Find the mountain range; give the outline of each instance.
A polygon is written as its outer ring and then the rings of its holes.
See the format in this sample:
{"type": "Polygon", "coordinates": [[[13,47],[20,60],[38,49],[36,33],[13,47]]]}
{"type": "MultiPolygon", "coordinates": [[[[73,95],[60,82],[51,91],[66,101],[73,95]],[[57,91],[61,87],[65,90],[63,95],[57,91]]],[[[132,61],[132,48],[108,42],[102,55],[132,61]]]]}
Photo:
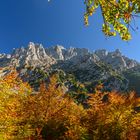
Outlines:
{"type": "Polygon", "coordinates": [[[0,54],[0,76],[3,76],[15,69],[19,72],[19,76],[24,80],[30,83],[33,87],[37,89],[41,81],[47,82],[48,77],[52,74],[55,73],[59,74],[60,82],[64,87],[66,91],[73,91],[82,84],[88,92],[92,92],[93,87],[101,83],[103,84],[104,90],[113,90],[122,91],[135,90],[139,95],[140,91],[139,85],[140,83],[140,63],[135,60],[130,59],[122,54],[119,49],[118,49],[113,52],[109,52],[105,49],[99,50],[92,52],[85,48],[76,48],[72,47],[67,49],[62,46],[58,45],[46,48],[43,45],[30,42],[27,47],[23,47],[12,50],[14,51],[10,54],[0,54]]]}

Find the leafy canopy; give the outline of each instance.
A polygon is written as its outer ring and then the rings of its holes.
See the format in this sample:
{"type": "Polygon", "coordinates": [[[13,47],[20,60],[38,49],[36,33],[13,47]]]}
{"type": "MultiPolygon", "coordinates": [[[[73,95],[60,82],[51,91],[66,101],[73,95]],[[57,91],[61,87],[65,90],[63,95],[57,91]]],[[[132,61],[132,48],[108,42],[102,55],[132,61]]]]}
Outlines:
{"type": "Polygon", "coordinates": [[[131,25],[132,19],[133,21],[135,17],[138,17],[138,15],[140,12],[140,0],[85,0],[86,10],[85,14],[84,15],[84,19],[85,25],[89,25],[88,20],[89,16],[92,16],[94,12],[95,13],[97,8],[100,8],[104,22],[102,26],[102,30],[106,36],[116,36],[116,34],[117,32],[120,36],[122,40],[129,40],[131,39],[130,28],[134,30],[135,30],[131,25]]]}
{"type": "MultiPolygon", "coordinates": [[[[63,93],[63,87],[59,84],[58,80],[58,75],[54,75],[50,77],[48,86],[46,87],[46,83],[42,83],[38,92],[33,91],[28,84],[23,82],[18,76],[18,73],[14,72],[0,79],[0,140],[135,140],[139,140],[140,136],[140,99],[132,92],[128,94],[121,94],[114,92],[107,93],[103,92],[102,85],[98,85],[95,90],[95,93],[89,94],[84,107],[80,104],[76,104],[72,98],[67,94],[63,93]]],[[[78,90],[78,95],[83,92],[83,91],[78,90]]],[[[79,86],[83,88],[83,85],[79,86]]]]}

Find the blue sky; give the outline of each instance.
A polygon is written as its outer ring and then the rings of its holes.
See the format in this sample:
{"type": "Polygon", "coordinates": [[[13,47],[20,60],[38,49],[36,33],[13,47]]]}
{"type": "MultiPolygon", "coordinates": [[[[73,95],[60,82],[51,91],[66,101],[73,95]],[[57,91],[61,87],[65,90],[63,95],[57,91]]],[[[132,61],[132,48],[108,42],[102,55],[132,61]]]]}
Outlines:
{"type": "MultiPolygon", "coordinates": [[[[26,46],[31,41],[37,43],[42,43],[46,47],[52,46],[57,44],[62,45],[67,48],[71,46],[74,47],[84,47],[93,50],[100,49],[104,48],[110,51],[112,51],[118,48],[126,55],[136,60],[140,61],[140,29],[136,32],[132,32],[133,38],[131,41],[127,42],[122,41],[119,36],[117,37],[106,38],[102,32],[101,33],[102,18],[99,13],[95,14],[94,16],[90,18],[90,26],[85,28],[83,21],[84,8],[83,0],[52,0],[49,4],[47,0],[0,0],[0,53],[4,52],[5,53],[10,53],[12,50],[12,48],[16,48],[22,46],[26,46]]],[[[140,25],[140,20],[136,18],[136,26],[140,25]]]]}

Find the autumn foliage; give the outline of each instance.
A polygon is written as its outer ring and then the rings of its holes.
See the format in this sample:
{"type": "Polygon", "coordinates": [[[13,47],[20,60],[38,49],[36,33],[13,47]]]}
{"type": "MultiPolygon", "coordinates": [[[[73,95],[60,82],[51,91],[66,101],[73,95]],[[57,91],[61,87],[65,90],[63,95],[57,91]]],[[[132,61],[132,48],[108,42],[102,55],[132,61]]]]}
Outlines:
{"type": "Polygon", "coordinates": [[[19,79],[16,73],[12,73],[5,77],[0,79],[0,140],[139,140],[140,138],[140,99],[132,92],[128,94],[118,93],[114,92],[108,93],[103,92],[99,86],[95,91],[97,93],[90,94],[86,102],[86,107],[80,104],[76,104],[74,100],[68,94],[64,93],[57,81],[57,75],[53,75],[50,79],[50,84],[46,87],[45,83],[42,83],[38,92],[36,92],[30,88],[30,87],[27,83],[23,83],[21,79],[19,79]]]}

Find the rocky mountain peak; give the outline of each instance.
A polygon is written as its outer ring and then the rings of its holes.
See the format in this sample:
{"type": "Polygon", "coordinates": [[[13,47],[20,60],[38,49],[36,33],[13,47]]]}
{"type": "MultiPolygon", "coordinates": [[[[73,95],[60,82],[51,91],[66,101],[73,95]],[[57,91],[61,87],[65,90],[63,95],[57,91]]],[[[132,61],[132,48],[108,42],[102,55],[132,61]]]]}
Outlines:
{"type": "Polygon", "coordinates": [[[122,54],[119,49],[116,49],[114,53],[114,55],[118,56],[122,56],[122,54]]]}
{"type": "Polygon", "coordinates": [[[67,49],[65,48],[64,47],[60,45],[56,45],[55,47],[54,45],[54,48],[56,51],[65,50],[67,49]]]}
{"type": "Polygon", "coordinates": [[[45,59],[49,57],[46,53],[45,49],[42,44],[35,44],[31,42],[30,42],[27,48],[26,54],[28,58],[29,56],[29,59],[36,60],[41,59],[45,59]]]}
{"type": "Polygon", "coordinates": [[[33,42],[29,42],[28,47],[30,49],[34,48],[38,45],[35,45],[33,42]]]}
{"type": "Polygon", "coordinates": [[[41,65],[39,66],[46,65],[50,65],[56,62],[55,61],[55,60],[49,56],[47,54],[45,50],[45,49],[42,44],[36,44],[32,42],[30,42],[27,47],[23,47],[16,49],[15,48],[12,54],[12,63],[14,63],[16,65],[20,66],[29,65],[36,66],[41,65]]]}
{"type": "Polygon", "coordinates": [[[57,45],[52,47],[46,48],[46,53],[50,56],[57,60],[64,60],[65,50],[66,50],[63,46],[57,45]]]}
{"type": "MultiPolygon", "coordinates": [[[[27,68],[29,65],[31,72],[35,70],[37,68],[49,73],[54,71],[61,70],[65,73],[75,74],[74,75],[79,81],[84,82],[94,82],[99,80],[105,83],[105,86],[107,83],[107,88],[109,87],[117,90],[121,89],[125,89],[127,87],[128,83],[127,79],[124,77],[123,72],[134,69],[135,70],[139,71],[140,64],[136,61],[122,55],[122,53],[118,49],[113,52],[109,52],[105,49],[97,50],[94,52],[89,52],[89,50],[85,48],[76,48],[72,47],[68,48],[67,49],[60,45],[52,46],[53,47],[44,48],[42,44],[36,44],[32,42],[30,42],[27,47],[23,47],[15,49],[13,51],[11,55],[4,54],[0,54],[0,65],[4,70],[1,70],[0,75],[0,76],[8,72],[9,72],[9,66],[11,67],[12,66],[16,68],[20,68],[20,74],[24,76],[24,74],[29,70],[27,68]],[[5,71],[6,67],[7,71],[5,71]],[[108,83],[110,84],[108,87],[108,83]]],[[[35,77],[31,76],[29,71],[28,75],[34,79],[35,77]]]]}
{"type": "Polygon", "coordinates": [[[139,63],[122,55],[121,51],[118,49],[117,49],[113,52],[109,52],[104,49],[100,50],[95,51],[95,55],[98,56],[98,57],[100,60],[101,61],[112,66],[114,69],[122,71],[126,69],[129,69],[136,66],[137,65],[139,65],[139,63]]]}
{"type": "Polygon", "coordinates": [[[79,48],[69,47],[71,48],[67,49],[65,56],[65,60],[70,60],[74,61],[72,60],[76,61],[73,59],[78,59],[91,54],[90,53],[88,50],[89,49],[83,48],[79,48]]]}
{"type": "Polygon", "coordinates": [[[104,56],[105,58],[108,54],[108,51],[104,49],[100,49],[102,50],[96,50],[95,53],[100,59],[104,59],[104,56]]]}
{"type": "Polygon", "coordinates": [[[77,48],[71,47],[67,49],[60,45],[52,46],[53,47],[44,48],[42,44],[36,44],[32,42],[30,42],[27,47],[23,47],[16,49],[14,49],[12,54],[11,55],[1,54],[0,57],[0,62],[7,60],[7,62],[11,61],[11,65],[20,66],[26,65],[39,66],[45,65],[50,66],[59,62],[60,61],[66,62],[70,61],[70,63],[81,66],[81,65],[88,67],[88,65],[92,64],[93,63],[103,62],[103,63],[111,65],[112,68],[115,69],[123,71],[123,70],[128,69],[129,69],[138,65],[140,64],[136,61],[130,59],[122,55],[119,49],[117,49],[113,52],[109,52],[106,50],[105,49],[97,50],[93,53],[91,51],[90,53],[88,49],[84,48],[77,48]]]}

